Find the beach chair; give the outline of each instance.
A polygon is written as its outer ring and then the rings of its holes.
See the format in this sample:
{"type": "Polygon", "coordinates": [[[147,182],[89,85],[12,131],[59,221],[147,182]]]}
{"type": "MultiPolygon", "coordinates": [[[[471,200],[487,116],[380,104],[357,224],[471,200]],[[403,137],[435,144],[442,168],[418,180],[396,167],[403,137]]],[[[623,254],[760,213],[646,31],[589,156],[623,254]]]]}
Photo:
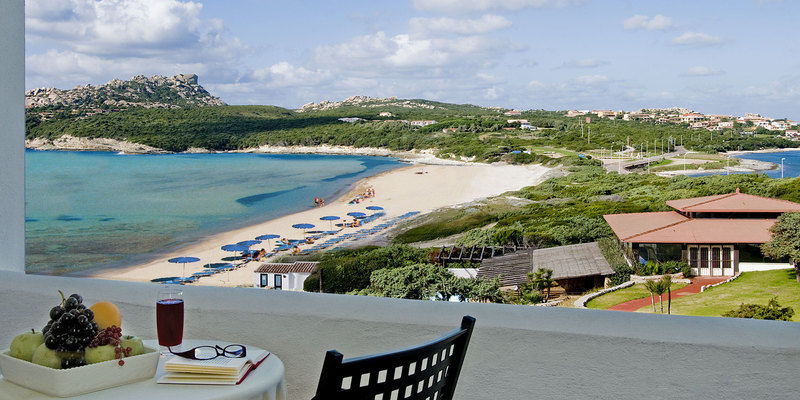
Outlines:
{"type": "Polygon", "coordinates": [[[419,346],[383,354],[347,359],[336,350],[331,350],[326,353],[316,393],[312,400],[330,400],[401,399],[420,400],[425,399],[452,400],[474,327],[475,319],[469,316],[463,316],[460,327],[439,338],[419,346]]]}

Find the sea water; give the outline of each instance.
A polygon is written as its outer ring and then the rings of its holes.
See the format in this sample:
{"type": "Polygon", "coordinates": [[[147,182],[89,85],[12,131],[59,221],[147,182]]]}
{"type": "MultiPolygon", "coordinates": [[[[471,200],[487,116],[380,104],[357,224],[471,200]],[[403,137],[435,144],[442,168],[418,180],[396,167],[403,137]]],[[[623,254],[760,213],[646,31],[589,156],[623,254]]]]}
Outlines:
{"type": "MultiPolygon", "coordinates": [[[[782,151],[780,152],[756,153],[746,153],[734,156],[739,158],[770,162],[777,165],[777,169],[762,171],[758,171],[758,173],[763,173],[773,178],[781,178],[781,159],[783,159],[783,176],[787,178],[800,176],[800,151],[782,151]]],[[[712,172],[688,174],[690,176],[705,176],[719,174],[726,174],[726,172],[712,172]]],[[[755,172],[728,172],[739,174],[755,172]]]]}
{"type": "MultiPolygon", "coordinates": [[[[27,151],[26,155],[26,270],[35,273],[61,274],[101,267],[110,268],[141,262],[207,235],[250,225],[313,207],[313,197],[323,197],[329,202],[346,191],[357,180],[401,166],[397,159],[381,157],[325,155],[260,154],[192,154],[128,155],[104,152],[27,151]]],[[[320,221],[296,221],[315,224],[320,221]]]]}

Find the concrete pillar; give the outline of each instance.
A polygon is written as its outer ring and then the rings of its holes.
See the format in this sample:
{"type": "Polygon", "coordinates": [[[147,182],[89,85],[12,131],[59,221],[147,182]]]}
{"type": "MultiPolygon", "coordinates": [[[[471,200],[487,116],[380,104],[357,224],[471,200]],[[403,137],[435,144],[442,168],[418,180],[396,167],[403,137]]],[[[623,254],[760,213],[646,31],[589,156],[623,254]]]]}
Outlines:
{"type": "Polygon", "coordinates": [[[0,4],[0,270],[7,270],[25,273],[25,250],[24,145],[25,136],[24,129],[25,119],[24,110],[25,71],[24,64],[24,0],[2,0],[0,4]]]}

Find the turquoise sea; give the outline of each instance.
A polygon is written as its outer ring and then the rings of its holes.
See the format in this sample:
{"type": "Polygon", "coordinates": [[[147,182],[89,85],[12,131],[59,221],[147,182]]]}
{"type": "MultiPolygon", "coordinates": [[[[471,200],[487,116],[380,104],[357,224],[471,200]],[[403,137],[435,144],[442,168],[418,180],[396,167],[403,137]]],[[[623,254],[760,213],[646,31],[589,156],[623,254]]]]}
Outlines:
{"type": "Polygon", "coordinates": [[[343,194],[358,180],[401,166],[397,159],[382,157],[320,155],[264,154],[197,154],[125,155],[107,152],[27,151],[26,156],[26,268],[29,273],[62,274],[90,269],[132,265],[207,235],[257,223],[313,207],[313,197],[324,197],[328,202],[343,194]]]}

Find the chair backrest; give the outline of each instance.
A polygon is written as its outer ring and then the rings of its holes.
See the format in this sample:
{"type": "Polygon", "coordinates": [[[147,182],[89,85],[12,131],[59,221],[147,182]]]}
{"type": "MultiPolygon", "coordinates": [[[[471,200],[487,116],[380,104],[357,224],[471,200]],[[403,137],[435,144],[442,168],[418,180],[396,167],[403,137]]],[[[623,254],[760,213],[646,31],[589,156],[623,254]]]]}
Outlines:
{"type": "Polygon", "coordinates": [[[343,355],[335,350],[327,351],[314,400],[395,400],[416,399],[435,400],[451,400],[454,392],[476,319],[464,315],[460,327],[440,338],[416,347],[389,353],[343,360],[343,355]]]}

